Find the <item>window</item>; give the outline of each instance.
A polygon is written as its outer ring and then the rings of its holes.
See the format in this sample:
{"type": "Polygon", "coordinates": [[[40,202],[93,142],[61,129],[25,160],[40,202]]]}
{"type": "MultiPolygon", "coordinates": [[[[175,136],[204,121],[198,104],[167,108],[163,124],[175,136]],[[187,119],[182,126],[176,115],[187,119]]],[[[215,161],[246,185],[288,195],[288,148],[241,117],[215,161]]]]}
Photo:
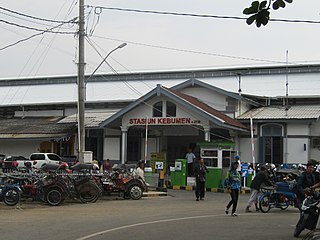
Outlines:
{"type": "Polygon", "coordinates": [[[161,101],[156,103],[153,105],[153,117],[162,117],[162,112],[163,104],[161,101]]]}
{"type": "Polygon", "coordinates": [[[262,126],[262,136],[280,136],[284,135],[282,133],[282,126],[280,125],[271,124],[267,124],[267,125],[262,126]]]}
{"type": "Polygon", "coordinates": [[[166,117],[176,117],[176,105],[174,103],[167,101],[166,104],[166,117]]]}

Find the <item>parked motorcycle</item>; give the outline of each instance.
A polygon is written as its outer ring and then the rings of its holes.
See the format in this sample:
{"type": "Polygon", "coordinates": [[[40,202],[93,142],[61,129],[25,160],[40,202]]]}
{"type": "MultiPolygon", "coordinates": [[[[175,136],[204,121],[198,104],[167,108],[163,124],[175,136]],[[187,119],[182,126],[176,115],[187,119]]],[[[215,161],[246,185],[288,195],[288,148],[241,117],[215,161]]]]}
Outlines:
{"type": "Polygon", "coordinates": [[[290,205],[293,206],[297,206],[298,204],[297,197],[295,193],[290,189],[290,182],[276,182],[276,187],[263,187],[261,190],[262,193],[259,198],[259,207],[261,211],[261,212],[266,213],[272,208],[279,208],[283,210],[287,209],[290,205]]]}
{"type": "Polygon", "coordinates": [[[113,167],[110,172],[104,172],[104,174],[98,176],[98,182],[105,195],[110,195],[113,193],[118,193],[122,198],[128,199],[139,200],[142,196],[144,191],[148,190],[147,189],[146,185],[143,179],[136,174],[133,169],[129,165],[121,164],[113,167]]]}
{"type": "Polygon", "coordinates": [[[310,230],[314,230],[316,229],[319,217],[320,210],[319,209],[320,197],[320,193],[318,192],[312,192],[311,195],[306,197],[303,202],[301,208],[300,216],[297,224],[294,231],[294,237],[298,237],[303,230],[306,229],[310,230]]]}
{"type": "Polygon", "coordinates": [[[18,184],[14,183],[6,176],[1,176],[0,189],[0,199],[2,202],[3,200],[5,204],[9,206],[13,206],[19,203],[21,198],[20,191],[21,193],[21,190],[18,184]]]}

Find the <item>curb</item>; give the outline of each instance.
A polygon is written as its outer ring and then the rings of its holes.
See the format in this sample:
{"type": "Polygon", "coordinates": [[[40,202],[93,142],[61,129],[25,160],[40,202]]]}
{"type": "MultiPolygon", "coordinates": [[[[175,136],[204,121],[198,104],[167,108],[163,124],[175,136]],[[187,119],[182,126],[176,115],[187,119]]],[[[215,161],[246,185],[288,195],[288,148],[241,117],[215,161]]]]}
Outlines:
{"type": "Polygon", "coordinates": [[[166,196],[169,194],[166,192],[155,192],[151,191],[149,192],[145,192],[143,193],[143,197],[157,197],[162,196],[166,196]]]}
{"type": "MultiPolygon", "coordinates": [[[[176,185],[172,186],[168,186],[169,189],[178,190],[194,191],[195,190],[195,186],[179,186],[176,185]]],[[[230,192],[226,189],[222,188],[206,188],[206,191],[210,192],[223,193],[228,193],[230,192]]],[[[245,188],[247,189],[241,189],[241,194],[246,194],[250,193],[250,189],[245,188]]]]}

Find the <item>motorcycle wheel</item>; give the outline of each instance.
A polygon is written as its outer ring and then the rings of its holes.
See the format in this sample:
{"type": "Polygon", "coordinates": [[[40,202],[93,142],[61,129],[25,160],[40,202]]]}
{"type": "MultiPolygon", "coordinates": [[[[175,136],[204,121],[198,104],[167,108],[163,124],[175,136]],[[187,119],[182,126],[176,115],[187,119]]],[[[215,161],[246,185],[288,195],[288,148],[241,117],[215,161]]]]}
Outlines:
{"type": "Polygon", "coordinates": [[[294,237],[299,237],[300,233],[304,230],[305,226],[305,216],[300,216],[300,218],[295,228],[294,233],[294,237]]]}
{"type": "Polygon", "coordinates": [[[49,190],[46,194],[46,201],[49,205],[53,206],[57,206],[61,204],[63,201],[64,200],[63,197],[61,190],[58,188],[53,188],[49,190]]]}
{"type": "Polygon", "coordinates": [[[270,208],[271,208],[270,203],[270,195],[266,195],[262,197],[263,198],[259,200],[259,207],[261,211],[261,212],[265,213],[269,212],[270,208]]]}
{"type": "Polygon", "coordinates": [[[87,182],[83,183],[81,187],[80,187],[78,192],[79,198],[83,203],[93,203],[97,201],[99,197],[101,192],[99,188],[94,184],[90,182],[87,182]]]}
{"type": "Polygon", "coordinates": [[[285,210],[289,207],[290,203],[289,199],[281,194],[281,198],[282,197],[284,198],[280,199],[284,201],[279,201],[278,206],[279,206],[281,210],[285,210]]]}
{"type": "Polygon", "coordinates": [[[21,194],[20,193],[17,189],[14,188],[6,190],[3,194],[4,196],[3,200],[4,202],[7,206],[13,206],[19,203],[21,198],[21,194]]]}
{"type": "Polygon", "coordinates": [[[129,187],[128,192],[127,192],[131,199],[132,198],[134,200],[139,200],[141,198],[143,194],[143,190],[141,186],[137,185],[133,185],[129,187]]]}

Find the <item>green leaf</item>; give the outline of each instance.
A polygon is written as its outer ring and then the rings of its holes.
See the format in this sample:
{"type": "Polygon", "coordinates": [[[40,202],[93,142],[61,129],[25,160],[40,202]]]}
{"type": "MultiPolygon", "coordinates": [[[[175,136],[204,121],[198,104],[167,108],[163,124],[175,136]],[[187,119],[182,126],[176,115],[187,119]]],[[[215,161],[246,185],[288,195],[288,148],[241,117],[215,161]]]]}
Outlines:
{"type": "Polygon", "coordinates": [[[249,17],[246,21],[247,24],[250,25],[256,20],[256,15],[252,15],[254,16],[249,17]]]}
{"type": "Polygon", "coordinates": [[[256,11],[257,13],[258,11],[260,2],[259,4],[259,1],[255,1],[253,2],[252,2],[251,6],[252,10],[256,11]]]}
{"type": "Polygon", "coordinates": [[[268,1],[264,1],[260,3],[259,10],[263,10],[262,9],[266,8],[267,2],[268,1]]]}
{"type": "Polygon", "coordinates": [[[278,0],[274,2],[272,6],[274,10],[276,10],[280,8],[280,4],[278,0]]]}
{"type": "Polygon", "coordinates": [[[286,5],[284,1],[280,0],[282,1],[278,0],[279,2],[280,7],[285,8],[286,5]]]}
{"type": "Polygon", "coordinates": [[[251,6],[250,8],[248,8],[244,9],[243,14],[250,15],[256,13],[256,11],[252,10],[251,6]]]}

